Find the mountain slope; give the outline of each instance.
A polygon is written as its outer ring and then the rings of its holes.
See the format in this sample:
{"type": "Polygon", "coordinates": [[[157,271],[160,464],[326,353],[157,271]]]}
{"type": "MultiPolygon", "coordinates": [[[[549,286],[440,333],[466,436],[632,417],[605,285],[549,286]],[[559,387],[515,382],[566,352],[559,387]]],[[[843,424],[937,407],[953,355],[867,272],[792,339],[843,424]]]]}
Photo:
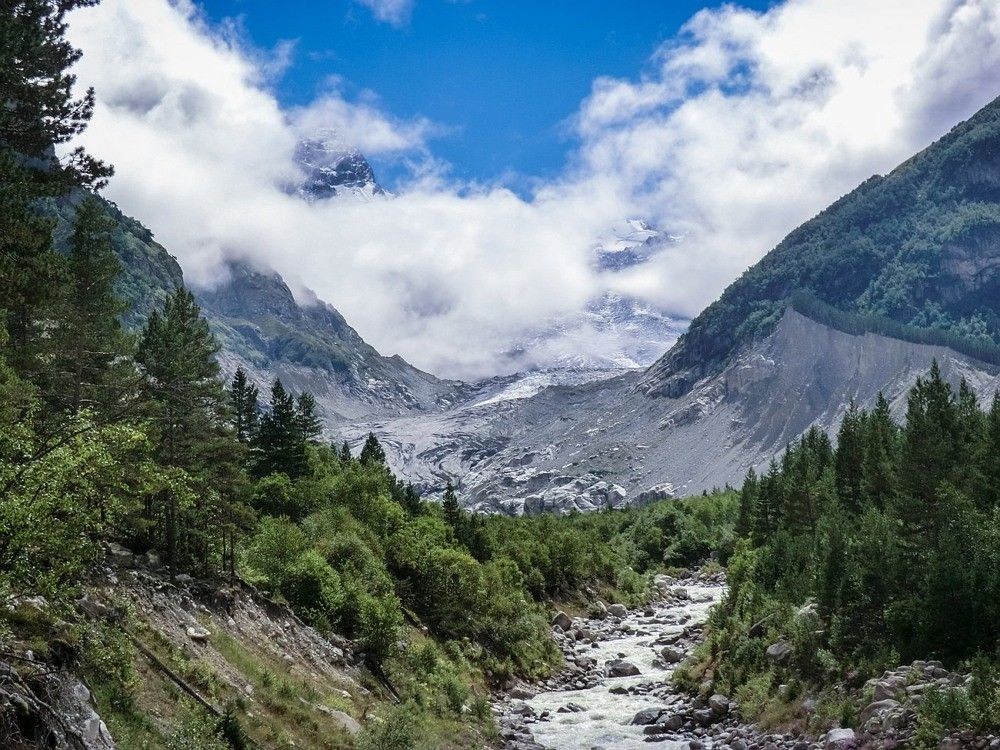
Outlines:
{"type": "Polygon", "coordinates": [[[769,334],[742,350],[717,374],[704,378],[679,398],[648,396],[649,374],[634,372],[612,379],[549,387],[526,399],[509,400],[488,412],[476,406],[370,425],[383,438],[393,468],[430,491],[438,490],[448,478],[454,480],[467,504],[487,512],[521,513],[587,511],[701,492],[728,483],[739,484],[750,466],[762,469],[792,440],[814,424],[833,434],[850,402],[870,408],[882,391],[900,416],[905,408],[905,395],[915,380],[938,359],[945,377],[956,385],[963,376],[985,400],[1000,388],[1000,369],[942,347],[901,341],[876,334],[847,334],[788,309],[769,334]]]}
{"type": "Polygon", "coordinates": [[[221,345],[220,361],[227,376],[241,365],[264,390],[276,376],[295,391],[308,390],[314,394],[328,428],[359,419],[437,409],[447,405],[460,384],[440,380],[409,365],[400,356],[383,357],[358,334],[335,308],[317,299],[300,305],[279,275],[255,271],[245,263],[229,263],[229,279],[214,289],[198,292],[199,301],[221,345]]]}
{"type": "Polygon", "coordinates": [[[923,328],[946,330],[982,342],[1000,343],[1000,100],[995,101],[886,176],[875,176],[788,235],[773,251],[735,282],[693,322],[679,344],[653,367],[645,387],[654,395],[680,395],[700,378],[719,371],[742,346],[774,329],[793,293],[804,289],[837,309],[923,328]]]}
{"type": "Polygon", "coordinates": [[[517,512],[600,508],[739,482],[749,466],[763,467],[811,424],[835,432],[850,400],[869,407],[882,390],[900,413],[908,386],[937,359],[954,385],[964,376],[984,399],[996,393],[1000,334],[1000,99],[886,176],[874,177],[793,232],[701,314],[674,347],[646,371],[605,380],[550,387],[487,412],[476,403],[427,419],[416,417],[376,425],[386,436],[394,467],[433,491],[447,478],[457,481],[467,502],[483,509],[517,512]]]}

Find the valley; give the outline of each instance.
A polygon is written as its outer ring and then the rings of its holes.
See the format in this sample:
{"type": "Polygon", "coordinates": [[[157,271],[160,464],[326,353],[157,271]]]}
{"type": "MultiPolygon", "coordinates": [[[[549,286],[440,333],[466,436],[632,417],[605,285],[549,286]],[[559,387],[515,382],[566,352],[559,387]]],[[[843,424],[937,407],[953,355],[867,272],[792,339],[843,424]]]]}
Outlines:
{"type": "MultiPolygon", "coordinates": [[[[487,135],[506,142],[489,174],[468,176],[434,151],[464,129],[386,109],[388,100],[335,72],[346,52],[297,47],[321,16],[240,0],[241,17],[215,17],[211,0],[20,0],[0,8],[0,745],[2,750],[629,750],[1000,750],[1000,102],[957,90],[974,63],[943,43],[914,70],[893,44],[844,44],[818,62],[809,49],[835,30],[794,38],[802,70],[762,41],[829,0],[702,9],[667,34],[637,81],[594,73],[574,115],[546,126],[570,143],[535,176],[510,166],[538,146],[514,120],[536,106],[489,85],[457,107],[464,116],[499,98],[507,110],[465,150],[487,153],[487,135]],[[910,79],[956,88],[933,108],[902,84],[910,79]],[[854,75],[893,106],[843,104],[854,75]],[[297,35],[259,46],[253,35],[281,20],[297,35]],[[282,87],[306,66],[318,78],[282,87]]],[[[332,39],[364,42],[367,66],[389,79],[388,58],[427,34],[423,14],[452,14],[432,52],[468,25],[500,45],[501,10],[479,3],[345,2],[323,28],[332,39]]],[[[1000,21],[987,2],[907,9],[914,39],[975,27],[992,44],[1000,21]]],[[[455,54],[504,49],[506,71],[533,49],[519,25],[507,49],[465,41],[455,54]]],[[[439,106],[463,86],[455,75],[440,73],[414,101],[439,106]]],[[[577,10],[610,49],[623,42],[585,4],[577,10]]],[[[587,62],[567,46],[566,72],[587,62]]]]}

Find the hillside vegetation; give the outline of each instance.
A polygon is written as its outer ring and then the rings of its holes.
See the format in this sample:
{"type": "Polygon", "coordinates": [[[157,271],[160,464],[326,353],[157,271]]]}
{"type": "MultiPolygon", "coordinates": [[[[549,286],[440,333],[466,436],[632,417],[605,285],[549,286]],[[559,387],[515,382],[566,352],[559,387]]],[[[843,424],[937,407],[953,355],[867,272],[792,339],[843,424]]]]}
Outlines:
{"type": "Polygon", "coordinates": [[[716,371],[744,344],[771,331],[794,294],[801,291],[841,311],[893,321],[911,328],[943,331],[974,346],[994,346],[1000,343],[1000,99],[885,176],[874,176],[800,227],[726,289],[722,296],[695,318],[677,346],[653,368],[671,376],[659,391],[672,396],[686,391],[698,378],[716,371]]]}
{"type": "Polygon", "coordinates": [[[731,591],[712,619],[712,634],[703,655],[711,664],[715,687],[737,696],[747,713],[775,721],[853,722],[865,704],[848,697],[840,685],[845,678],[856,687],[887,670],[914,660],[940,659],[946,666],[974,671],[970,689],[927,693],[920,707],[918,742],[936,747],[943,729],[967,729],[982,735],[1000,731],[1000,672],[995,661],[1000,639],[1000,525],[1000,396],[984,411],[964,382],[957,392],[942,379],[936,366],[910,390],[905,424],[897,426],[884,399],[870,412],[851,409],[845,417],[835,446],[815,428],[802,437],[762,476],[750,471],[741,491],[736,550],[729,565],[731,591]],[[811,714],[801,709],[803,699],[818,692],[822,697],[811,714]]]}

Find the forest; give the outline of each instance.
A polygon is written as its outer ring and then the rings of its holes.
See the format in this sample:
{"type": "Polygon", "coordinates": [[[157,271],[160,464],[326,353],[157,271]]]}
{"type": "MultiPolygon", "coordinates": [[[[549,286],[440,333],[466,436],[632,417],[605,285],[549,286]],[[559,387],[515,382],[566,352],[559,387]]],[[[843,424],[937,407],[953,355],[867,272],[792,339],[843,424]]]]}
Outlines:
{"type": "Polygon", "coordinates": [[[919,719],[923,742],[935,746],[943,728],[956,726],[987,734],[1000,728],[1000,675],[995,660],[1000,637],[1000,525],[1000,397],[983,408],[964,380],[956,390],[944,380],[936,363],[909,391],[903,425],[897,424],[886,401],[881,397],[870,411],[849,407],[834,445],[822,432],[812,428],[761,476],[750,470],[740,493],[736,547],[728,567],[730,591],[723,606],[712,616],[712,634],[702,656],[713,663],[715,686],[736,696],[751,715],[769,716],[776,723],[789,718],[806,694],[823,694],[818,714],[850,726],[860,708],[840,690],[845,680],[858,685],[888,669],[919,659],[939,659],[946,665],[971,670],[975,678],[968,693],[943,693],[923,702],[919,719]],[[790,658],[778,665],[766,654],[769,646],[785,643],[790,658]]]}

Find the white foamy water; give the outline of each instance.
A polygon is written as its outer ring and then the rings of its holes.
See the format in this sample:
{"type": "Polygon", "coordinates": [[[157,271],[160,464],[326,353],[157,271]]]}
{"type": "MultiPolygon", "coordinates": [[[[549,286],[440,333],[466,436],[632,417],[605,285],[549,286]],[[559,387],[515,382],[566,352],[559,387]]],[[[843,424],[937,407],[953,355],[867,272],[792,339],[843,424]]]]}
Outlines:
{"type": "MultiPolygon", "coordinates": [[[[705,621],[711,606],[720,600],[725,590],[722,586],[688,585],[691,600],[656,606],[653,618],[634,612],[622,621],[643,634],[615,636],[598,642],[598,648],[579,647],[576,654],[595,658],[602,667],[605,662],[621,658],[637,666],[641,673],[638,677],[606,678],[598,685],[590,689],[543,692],[526,702],[538,716],[547,711],[550,716],[529,725],[535,741],[552,750],[587,750],[591,748],[610,750],[648,749],[650,745],[644,741],[643,727],[628,724],[641,709],[665,706],[665,698],[652,695],[612,694],[610,689],[617,686],[628,687],[651,683],[661,686],[669,681],[673,666],[653,665],[661,646],[653,644],[660,636],[680,633],[686,626],[705,621]],[[559,709],[571,703],[583,707],[583,712],[559,713],[559,709]]],[[[687,747],[687,742],[657,742],[655,747],[676,750],[687,747]]]]}

